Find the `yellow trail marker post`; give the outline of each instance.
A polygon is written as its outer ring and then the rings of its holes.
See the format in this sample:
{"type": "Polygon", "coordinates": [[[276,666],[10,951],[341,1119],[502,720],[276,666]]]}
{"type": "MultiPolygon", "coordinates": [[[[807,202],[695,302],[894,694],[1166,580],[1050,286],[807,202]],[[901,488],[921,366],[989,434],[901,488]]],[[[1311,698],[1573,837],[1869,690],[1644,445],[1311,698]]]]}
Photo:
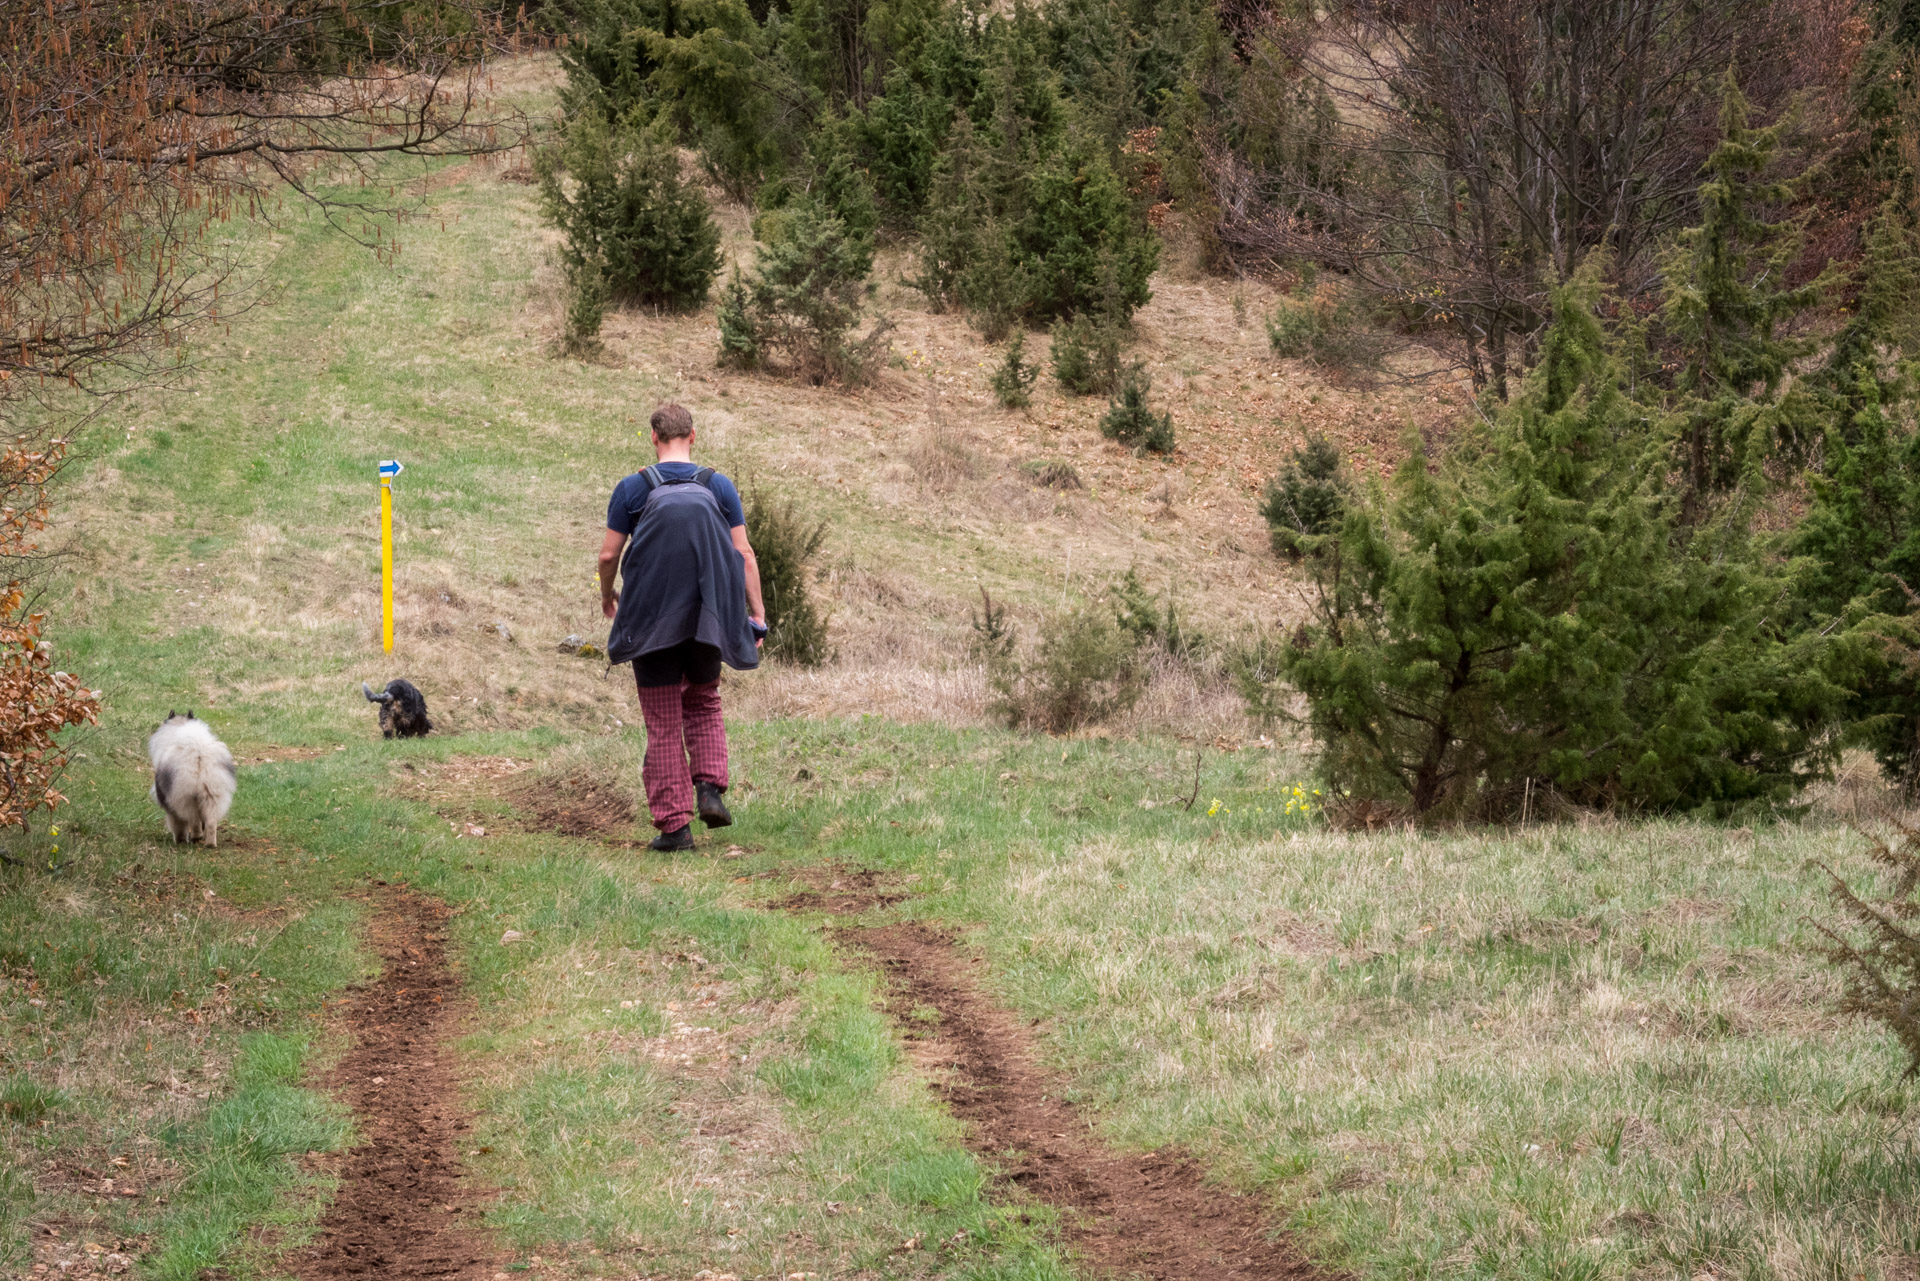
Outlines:
{"type": "Polygon", "coordinates": [[[394,630],[393,589],[392,499],[391,480],[403,470],[402,464],[394,460],[383,460],[378,465],[381,494],[380,530],[382,565],[383,651],[392,653],[394,630]]]}

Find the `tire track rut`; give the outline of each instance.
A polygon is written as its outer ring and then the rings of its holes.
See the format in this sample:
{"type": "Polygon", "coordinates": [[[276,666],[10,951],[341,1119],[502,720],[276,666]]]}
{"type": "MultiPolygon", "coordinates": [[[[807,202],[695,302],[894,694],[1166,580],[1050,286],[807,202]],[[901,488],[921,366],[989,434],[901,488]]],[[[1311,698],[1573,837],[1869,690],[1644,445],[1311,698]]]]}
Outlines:
{"type": "Polygon", "coordinates": [[[340,1188],[321,1221],[316,1242],[286,1262],[300,1281],[433,1278],[480,1281],[491,1276],[498,1255],[479,1226],[474,1189],[462,1179],[458,1140],[471,1128],[470,1114],[461,1106],[452,1048],[464,1011],[460,981],[447,962],[445,943],[449,910],[441,903],[399,888],[384,891],[369,926],[368,941],[381,956],[381,975],[352,989],[335,1007],[353,1043],[325,1083],[352,1111],[363,1142],[343,1159],[340,1188]]]}
{"type": "Polygon", "coordinates": [[[1310,1264],[1289,1237],[1274,1230],[1261,1202],[1206,1183],[1204,1170],[1188,1156],[1171,1149],[1145,1154],[1119,1152],[1100,1142],[1074,1107],[1058,1097],[1063,1082],[1039,1066],[1023,1023],[983,994],[975,976],[979,962],[957,947],[953,936],[924,922],[835,931],[840,939],[878,959],[889,981],[888,1010],[916,1044],[916,1053],[954,1113],[970,1124],[970,1146],[1000,1168],[1002,1177],[1065,1212],[1067,1239],[1099,1271],[1173,1281],[1326,1281],[1332,1274],[1310,1264]],[[939,1011],[938,1027],[927,1031],[909,1014],[925,1006],[939,1011]]]}

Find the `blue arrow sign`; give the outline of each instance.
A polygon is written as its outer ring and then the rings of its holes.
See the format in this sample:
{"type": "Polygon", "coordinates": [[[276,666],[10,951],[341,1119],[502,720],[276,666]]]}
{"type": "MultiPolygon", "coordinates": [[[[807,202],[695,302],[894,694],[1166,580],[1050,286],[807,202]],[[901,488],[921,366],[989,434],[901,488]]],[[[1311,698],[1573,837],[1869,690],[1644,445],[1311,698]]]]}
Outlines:
{"type": "Polygon", "coordinates": [[[384,460],[379,462],[378,467],[379,474],[382,478],[389,479],[399,474],[403,469],[403,465],[395,460],[384,460]]]}

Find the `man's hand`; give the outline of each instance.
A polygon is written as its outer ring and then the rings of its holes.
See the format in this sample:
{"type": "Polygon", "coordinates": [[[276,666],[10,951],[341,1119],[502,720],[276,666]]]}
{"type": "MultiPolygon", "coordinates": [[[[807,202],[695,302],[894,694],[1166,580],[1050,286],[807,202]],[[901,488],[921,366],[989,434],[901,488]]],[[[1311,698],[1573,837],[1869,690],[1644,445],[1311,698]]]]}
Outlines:
{"type": "Polygon", "coordinates": [[[749,624],[756,643],[756,649],[763,647],[769,630],[763,617],[749,617],[749,624]]]}
{"type": "Polygon", "coordinates": [[[606,530],[597,560],[597,579],[601,595],[601,606],[604,617],[613,619],[617,611],[617,599],[615,585],[622,550],[628,537],[613,530],[606,530]]]}

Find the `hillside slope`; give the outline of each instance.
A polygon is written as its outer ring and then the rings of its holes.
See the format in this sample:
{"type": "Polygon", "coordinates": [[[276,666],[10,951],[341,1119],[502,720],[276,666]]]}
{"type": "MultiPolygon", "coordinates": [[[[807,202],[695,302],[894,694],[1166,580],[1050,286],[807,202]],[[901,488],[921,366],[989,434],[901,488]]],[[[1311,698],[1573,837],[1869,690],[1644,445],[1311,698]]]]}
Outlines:
{"type": "MultiPolygon", "coordinates": [[[[830,522],[822,576],[839,660],[819,673],[774,669],[746,678],[742,707],[756,714],[874,714],[972,724],[984,716],[984,680],[964,660],[969,616],[982,586],[1009,604],[1030,637],[1047,611],[1093,595],[1130,567],[1207,629],[1226,634],[1297,611],[1293,578],[1270,553],[1255,506],[1260,486],[1308,430],[1331,434],[1364,474],[1386,469],[1407,426],[1443,428],[1465,394],[1441,378],[1350,389],[1269,352],[1262,321],[1274,299],[1267,284],[1201,276],[1173,245],[1137,323],[1137,348],[1180,435],[1171,458],[1141,457],[1097,434],[1104,399],[1069,397],[1047,376],[1028,411],[1001,410],[986,383],[998,355],[959,315],[937,315],[901,278],[911,272],[910,245],[881,253],[871,305],[897,324],[887,366],[867,389],[814,388],[716,368],[713,308],[675,317],[628,310],[608,318],[605,354],[590,362],[559,357],[559,277],[521,156],[446,168],[414,184],[420,205],[394,265],[381,265],[298,209],[269,237],[237,233],[271,287],[261,307],[206,344],[190,393],[135,401],[68,511],[97,567],[124,557],[167,582],[178,627],[204,627],[237,644],[270,646],[290,669],[239,688],[246,696],[330,700],[362,679],[431,672],[430,694],[456,727],[625,718],[629,699],[593,665],[554,654],[558,639],[603,633],[590,581],[607,495],[617,478],[651,461],[643,426],[656,403],[678,399],[694,411],[704,458],[830,522]],[[396,489],[399,641],[392,664],[379,660],[374,461],[391,455],[408,466],[396,489]],[[169,510],[167,475],[178,464],[249,506],[240,536],[197,537],[195,512],[169,510]],[[327,480],[316,490],[241,499],[242,481],[301,475],[311,461],[327,480]],[[1066,461],[1085,483],[1082,490],[1038,489],[1019,468],[1032,460],[1066,461]],[[160,533],[159,565],[137,544],[160,533]]],[[[1239,733],[1236,707],[1188,684],[1150,694],[1135,722],[1239,733]]],[[[555,81],[551,60],[527,58],[500,79],[539,108],[555,81]]],[[[747,211],[713,193],[730,259],[751,261],[747,211]]],[[[80,625],[100,599],[83,585],[80,625]]]]}

